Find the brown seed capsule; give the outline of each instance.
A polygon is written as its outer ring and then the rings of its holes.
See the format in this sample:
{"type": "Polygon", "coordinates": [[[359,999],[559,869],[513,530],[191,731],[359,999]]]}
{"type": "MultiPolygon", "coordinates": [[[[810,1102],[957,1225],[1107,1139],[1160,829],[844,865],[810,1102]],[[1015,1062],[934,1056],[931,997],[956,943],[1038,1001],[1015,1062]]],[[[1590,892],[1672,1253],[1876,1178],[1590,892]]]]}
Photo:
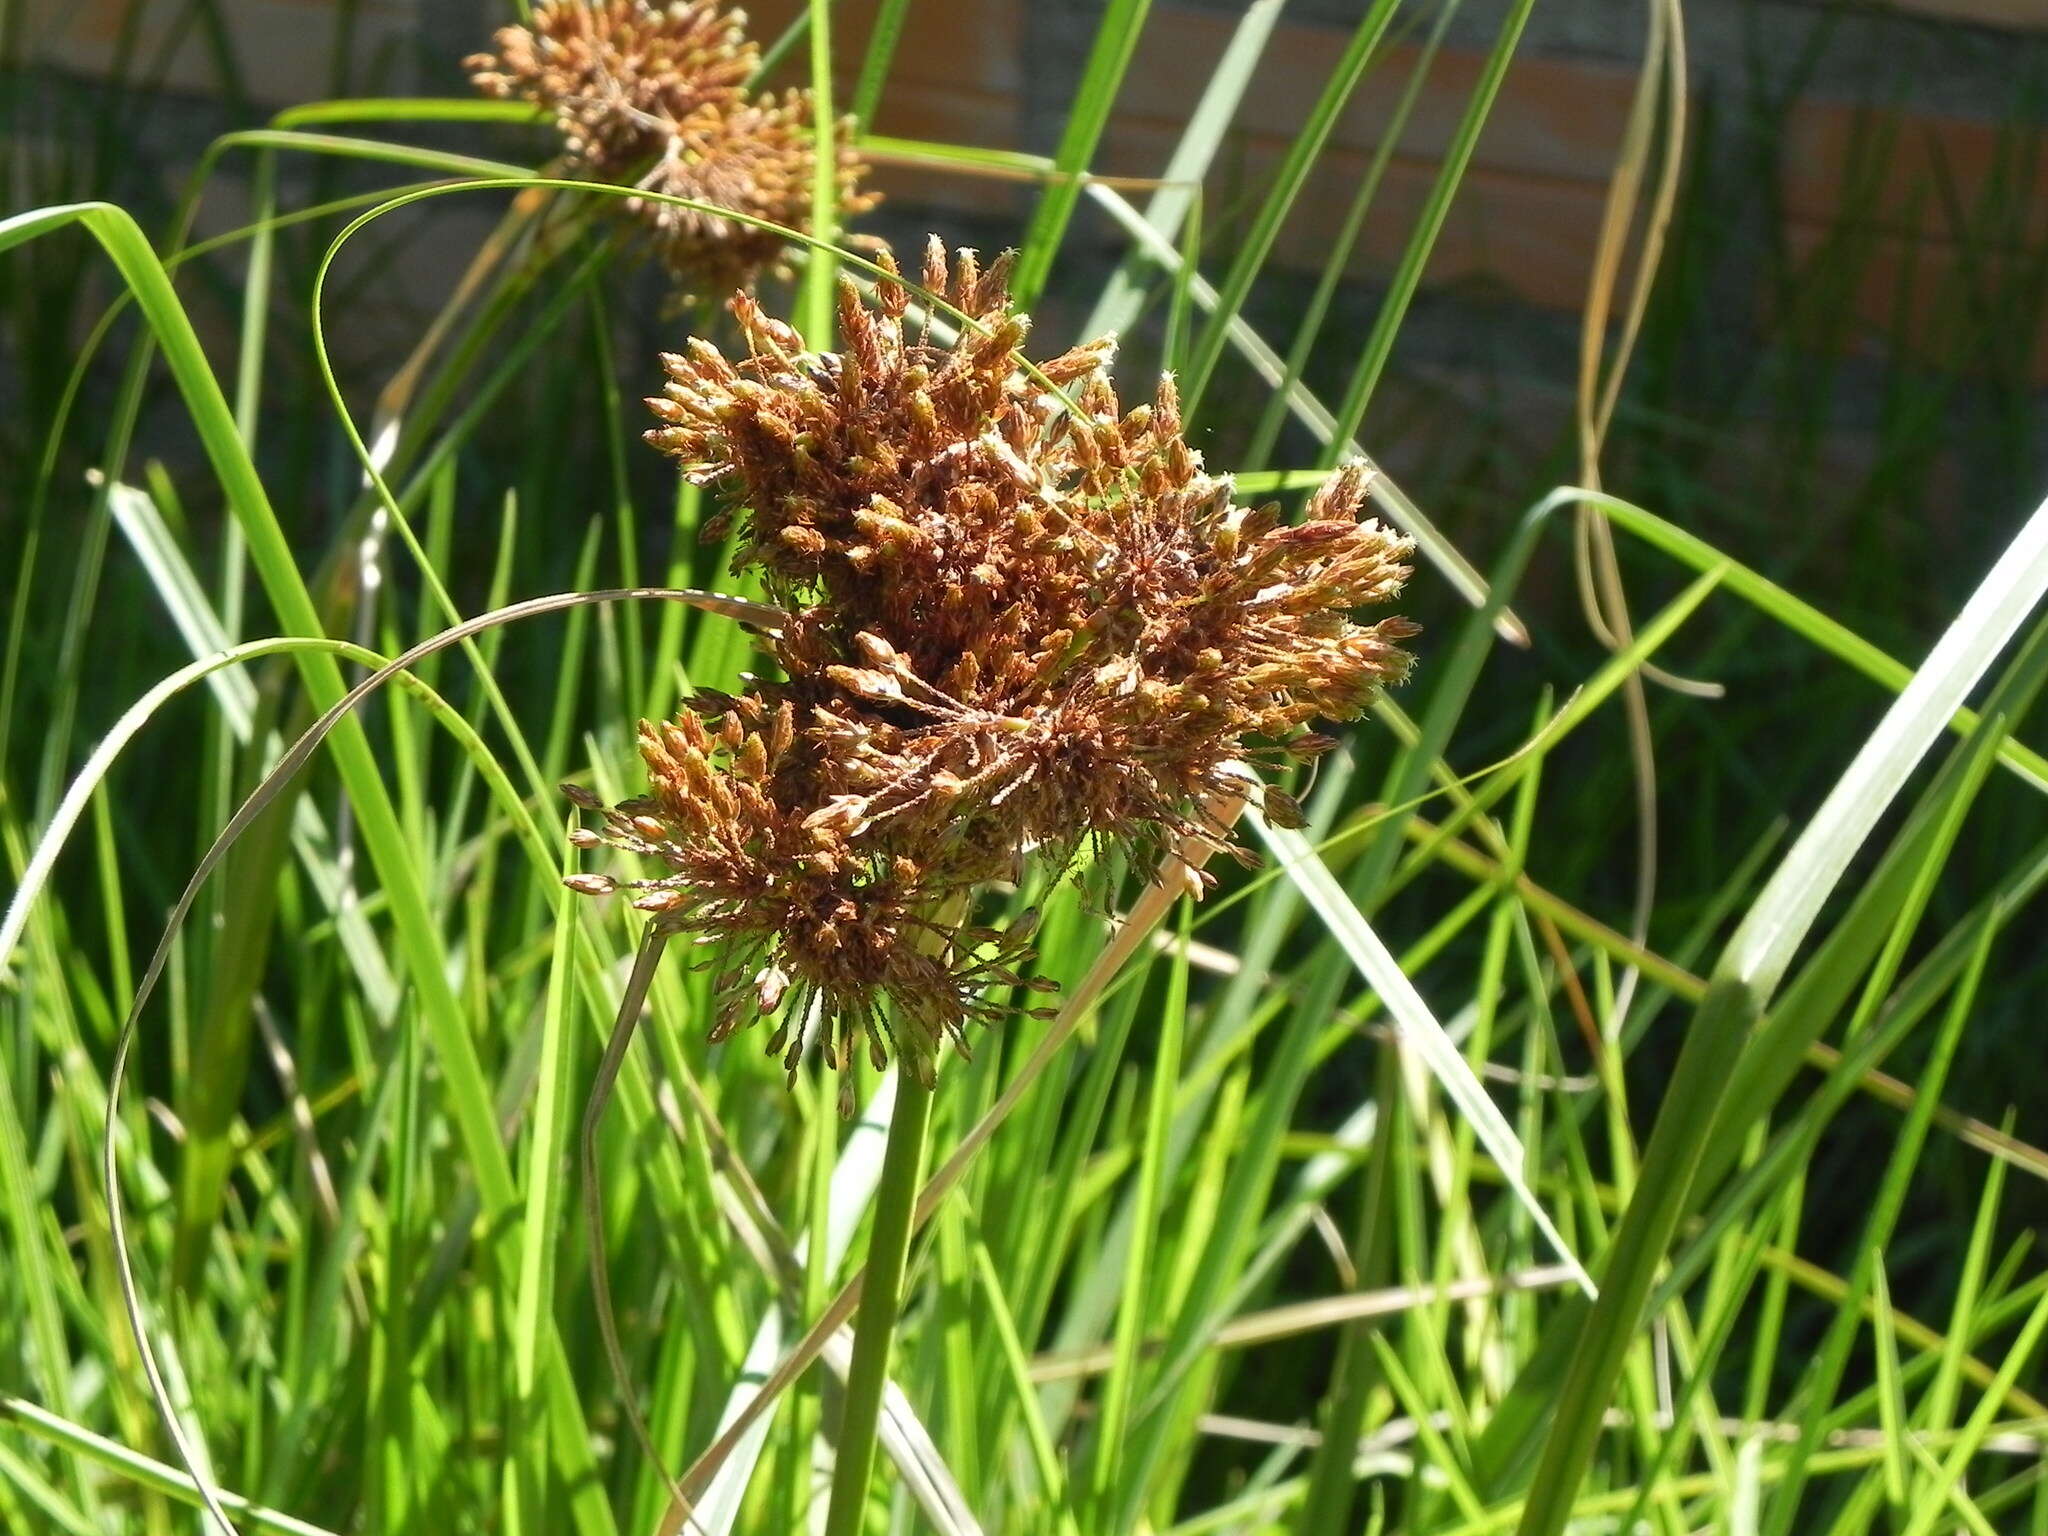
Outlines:
{"type": "Polygon", "coordinates": [[[1263,811],[1266,819],[1275,826],[1297,831],[1307,823],[1300,805],[1292,797],[1276,787],[1266,786],[1262,795],[1263,811]]]}
{"type": "Polygon", "coordinates": [[[1325,734],[1307,732],[1290,740],[1286,745],[1287,752],[1296,759],[1306,761],[1322,756],[1335,749],[1339,744],[1336,738],[1325,734]]]}

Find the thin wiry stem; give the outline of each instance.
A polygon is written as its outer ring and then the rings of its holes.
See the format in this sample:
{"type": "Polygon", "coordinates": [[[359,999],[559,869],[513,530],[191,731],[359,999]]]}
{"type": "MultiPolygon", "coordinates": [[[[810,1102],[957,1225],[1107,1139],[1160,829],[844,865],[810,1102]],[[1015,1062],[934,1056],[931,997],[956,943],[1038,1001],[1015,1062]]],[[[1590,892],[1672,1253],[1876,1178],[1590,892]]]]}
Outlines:
{"type": "Polygon", "coordinates": [[[606,1255],[601,1179],[597,1142],[604,1116],[669,937],[659,923],[650,923],[646,927],[585,1107],[580,1134],[581,1189],[585,1209],[590,1277],[602,1344],[626,1418],[644,1455],[663,1479],[689,1519],[691,1504],[659,1451],[639,1405],[617,1328],[606,1255]]]}

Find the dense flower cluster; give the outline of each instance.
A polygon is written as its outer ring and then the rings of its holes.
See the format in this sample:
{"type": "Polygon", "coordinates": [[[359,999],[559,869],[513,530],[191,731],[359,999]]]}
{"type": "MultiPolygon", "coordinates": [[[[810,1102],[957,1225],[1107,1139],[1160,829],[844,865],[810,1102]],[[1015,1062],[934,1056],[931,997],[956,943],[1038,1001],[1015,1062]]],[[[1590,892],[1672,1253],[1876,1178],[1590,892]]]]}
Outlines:
{"type": "MultiPolygon", "coordinates": [[[[1378,687],[1406,674],[1404,618],[1359,624],[1348,612],[1391,600],[1406,579],[1409,542],[1362,516],[1370,470],[1356,465],[1330,478],[1291,526],[1275,508],[1245,509],[1186,445],[1170,378],[1149,404],[1124,412],[1104,375],[1111,345],[1098,341],[1033,368],[1021,354],[1028,322],[1009,308],[1002,263],[983,271],[969,252],[951,263],[934,241],[922,283],[974,320],[949,348],[909,324],[907,285],[885,280],[871,303],[842,287],[840,352],[816,353],[742,294],[732,305],[749,352],[735,362],[704,341],[664,360],[668,381],[649,440],[722,494],[739,531],[737,565],[756,570],[785,618],[768,645],[782,679],[753,682],[744,697],[696,697],[670,725],[642,728],[652,796],[608,812],[599,841],[665,862],[669,874],[633,884],[641,906],[720,953],[721,1035],[750,1015],[780,1015],[777,1045],[790,1045],[797,1000],[816,1002],[837,1063],[861,1036],[878,1052],[886,1039],[926,1079],[938,1044],[992,1013],[982,989],[1016,984],[1022,939],[960,926],[974,891],[1038,854],[1063,866],[1085,841],[1131,851],[1143,864],[1188,836],[1222,849],[1229,836],[1201,807],[1262,792],[1247,759],[1314,755],[1331,745],[1308,722],[1356,717],[1378,687]]],[[[1272,790],[1267,812],[1287,821],[1293,803],[1272,790]]]]}
{"type": "MultiPolygon", "coordinates": [[[[1005,1011],[985,995],[993,988],[1043,987],[1014,968],[1027,952],[1029,927],[999,933],[960,922],[959,904],[933,903],[930,871],[913,855],[858,842],[829,807],[810,806],[812,784],[792,702],[744,697],[694,700],[669,724],[641,723],[641,748],[650,778],[650,796],[608,808],[585,790],[564,786],[576,804],[601,816],[602,831],[579,830],[571,839],[584,849],[606,845],[667,864],[675,872],[661,879],[631,882],[636,906],[671,931],[691,931],[712,947],[718,1011],[710,1035],[716,1043],[759,1017],[778,1020],[767,1047],[794,1073],[810,1032],[841,1079],[841,1112],[852,1110],[852,1067],[864,1046],[878,1068],[893,1050],[927,1083],[946,1040],[967,1051],[964,1027],[1005,1011]]],[[[568,883],[587,894],[610,894],[620,884],[603,875],[579,875],[568,883]]]]}
{"type": "MultiPolygon", "coordinates": [[[[573,174],[690,199],[792,228],[808,227],[815,161],[810,92],[752,93],[746,87],[760,64],[759,48],[744,33],[744,15],[718,0],[681,0],[662,6],[643,0],[542,0],[527,26],[506,26],[494,36],[495,51],[465,60],[477,88],[490,97],[528,100],[551,110],[563,137],[568,168],[573,174]]],[[[749,284],[782,256],[781,237],[739,220],[652,199],[631,198],[623,208],[648,230],[659,258],[689,294],[717,293],[749,284]]],[[[878,200],[859,186],[866,169],[839,137],[838,172],[841,211],[858,214],[878,200]]]]}

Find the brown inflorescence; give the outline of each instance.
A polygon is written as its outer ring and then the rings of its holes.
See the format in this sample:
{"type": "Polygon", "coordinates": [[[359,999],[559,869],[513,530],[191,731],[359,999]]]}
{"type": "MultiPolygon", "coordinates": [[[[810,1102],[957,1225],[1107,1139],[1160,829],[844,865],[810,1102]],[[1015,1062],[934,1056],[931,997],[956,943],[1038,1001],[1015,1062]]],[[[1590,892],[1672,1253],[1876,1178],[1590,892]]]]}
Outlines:
{"type": "Polygon", "coordinates": [[[749,350],[735,361],[704,341],[670,357],[651,442],[720,494],[738,533],[736,567],[755,570],[785,618],[767,646],[782,678],[752,681],[744,697],[699,696],[668,726],[642,728],[653,797],[608,811],[601,841],[666,863],[668,875],[634,884],[640,904],[719,954],[720,1037],[746,1017],[778,1015],[777,1049],[796,1049],[804,1004],[815,1003],[834,1061],[845,1066],[856,1040],[890,1041],[923,1078],[940,1043],[999,1012],[982,991],[1017,985],[1023,940],[961,925],[976,891],[1038,857],[1063,870],[1085,844],[1128,852],[1144,869],[1182,839],[1228,849],[1229,832],[1202,808],[1260,794],[1274,820],[1297,820],[1292,800],[1261,783],[1249,762],[1309,758],[1333,745],[1310,722],[1355,719],[1379,687],[1406,675],[1405,618],[1358,623],[1350,612],[1391,601],[1408,576],[1409,541],[1363,516],[1372,470],[1357,463],[1328,478],[1294,524],[1275,507],[1245,508],[1186,444],[1170,377],[1150,403],[1125,412],[1105,377],[1113,345],[1096,341],[1033,368],[1022,356],[1029,322],[1009,307],[1002,261],[987,269],[932,244],[922,284],[971,320],[949,347],[910,322],[910,292],[889,267],[872,300],[841,286],[841,351],[816,354],[742,293],[732,305],[749,350]]]}
{"type": "MultiPolygon", "coordinates": [[[[967,891],[947,884],[913,854],[860,838],[829,797],[821,804],[792,701],[749,696],[693,699],[671,723],[641,725],[640,746],[649,773],[650,795],[609,807],[583,789],[563,786],[576,805],[600,815],[602,831],[580,829],[571,838],[581,848],[608,846],[663,863],[668,875],[626,883],[635,905],[668,931],[693,933],[716,969],[714,1043],[759,1018],[778,1020],[767,1047],[793,1075],[812,1033],[828,1065],[841,1071],[841,1113],[853,1110],[852,1069],[863,1049],[879,1069],[892,1054],[927,1086],[934,1081],[938,1051],[948,1041],[966,1053],[965,1026],[1009,1011],[989,995],[992,989],[1047,989],[1016,969],[1028,953],[1029,924],[999,932],[962,922],[967,891]]],[[[570,876],[569,886],[585,894],[608,895],[623,884],[601,874],[570,876]]]]}
{"type": "Polygon", "coordinates": [[[527,26],[507,25],[493,36],[496,52],[475,55],[464,61],[478,90],[491,97],[531,101],[554,113],[573,166],[599,179],[622,180],[638,176],[662,151],[677,125],[738,106],[759,63],[759,49],[744,33],[744,17],[716,0],[653,6],[641,0],[542,0],[527,26]]]}
{"type": "MultiPolygon", "coordinates": [[[[687,199],[725,212],[652,199],[629,198],[627,205],[649,231],[657,259],[693,293],[717,293],[750,286],[761,273],[775,269],[786,248],[778,229],[725,215],[738,214],[773,225],[802,230],[810,228],[815,160],[811,93],[794,88],[779,98],[767,95],[679,125],[662,160],[637,183],[646,190],[687,199]]],[[[863,213],[880,201],[877,194],[860,189],[865,167],[848,147],[839,135],[837,209],[844,217],[863,213]]]]}
{"type": "MultiPolygon", "coordinates": [[[[761,55],[744,30],[744,14],[717,0],[683,0],[662,6],[638,0],[543,0],[527,25],[502,27],[494,36],[495,51],[464,60],[477,88],[490,97],[531,101],[552,113],[563,138],[567,170],[576,175],[713,205],[720,214],[647,197],[624,199],[623,211],[649,232],[652,248],[687,297],[748,286],[783,257],[783,237],[729,213],[800,230],[810,227],[815,163],[812,98],[807,89],[775,94],[748,90],[761,55]]],[[[858,215],[879,200],[860,186],[866,169],[842,133],[836,136],[838,211],[858,215]]]]}

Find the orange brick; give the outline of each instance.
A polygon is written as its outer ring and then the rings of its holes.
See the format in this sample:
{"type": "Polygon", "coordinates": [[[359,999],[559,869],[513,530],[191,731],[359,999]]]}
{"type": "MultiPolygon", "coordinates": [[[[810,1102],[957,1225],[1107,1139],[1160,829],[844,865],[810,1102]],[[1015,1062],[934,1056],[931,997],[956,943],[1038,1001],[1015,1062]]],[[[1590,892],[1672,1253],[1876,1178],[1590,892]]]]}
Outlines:
{"type": "Polygon", "coordinates": [[[1793,216],[1818,221],[1849,212],[1899,232],[1952,240],[1959,234],[1948,198],[1980,242],[2048,239],[2048,135],[2033,134],[2030,142],[1995,124],[1927,114],[1874,113],[1838,103],[1808,100],[1789,111],[1781,141],[1784,155],[1781,191],[1793,216]]]}
{"type": "MultiPolygon", "coordinates": [[[[913,0],[890,67],[889,88],[920,84],[977,90],[1016,99],[1023,85],[1022,42],[1023,0],[913,0]]],[[[876,0],[846,0],[832,9],[835,74],[849,86],[864,57],[876,10],[876,0]]],[[[761,0],[746,7],[754,35],[766,42],[774,40],[805,7],[804,0],[761,0]]],[[[806,77],[809,69],[800,47],[785,63],[780,78],[794,82],[806,77]]]]}

